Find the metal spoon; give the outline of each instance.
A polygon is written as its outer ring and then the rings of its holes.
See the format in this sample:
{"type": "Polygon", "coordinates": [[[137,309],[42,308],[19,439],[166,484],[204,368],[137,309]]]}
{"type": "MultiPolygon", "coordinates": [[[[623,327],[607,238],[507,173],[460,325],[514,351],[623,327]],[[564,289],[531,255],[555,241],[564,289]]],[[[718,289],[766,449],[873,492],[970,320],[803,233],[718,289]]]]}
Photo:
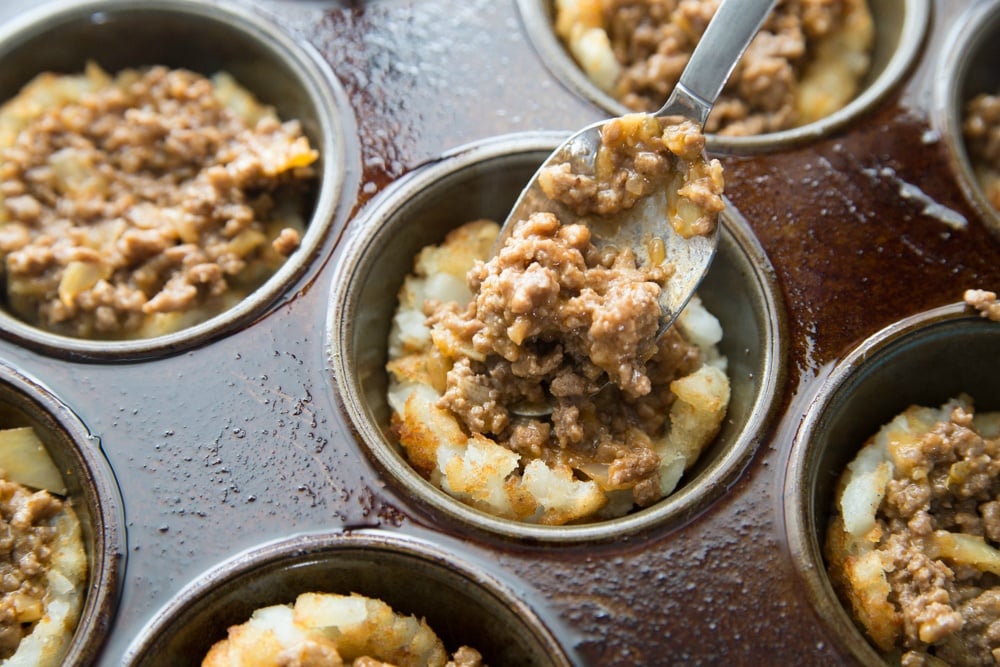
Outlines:
{"type": "MultiPolygon", "coordinates": [[[[651,238],[661,238],[666,256],[670,261],[674,271],[659,297],[660,317],[657,338],[665,332],[684,308],[710,266],[718,244],[718,224],[710,234],[684,237],[677,233],[663,214],[668,193],[661,191],[646,196],[633,207],[614,216],[614,223],[591,227],[591,242],[598,247],[632,248],[639,263],[650,264],[651,238]]],[[[677,84],[665,104],[652,115],[656,117],[683,117],[703,126],[715,102],[740,58],[778,0],[723,0],[695,48],[677,84]]],[[[516,223],[539,211],[552,211],[560,206],[550,200],[539,185],[539,173],[548,166],[570,162],[575,173],[593,173],[596,154],[601,142],[601,130],[610,120],[604,120],[585,127],[560,145],[539,168],[522,192],[503,225],[494,248],[495,255],[510,235],[516,223]]],[[[551,412],[551,406],[524,405],[512,406],[511,411],[522,416],[540,416],[551,412]]]]}

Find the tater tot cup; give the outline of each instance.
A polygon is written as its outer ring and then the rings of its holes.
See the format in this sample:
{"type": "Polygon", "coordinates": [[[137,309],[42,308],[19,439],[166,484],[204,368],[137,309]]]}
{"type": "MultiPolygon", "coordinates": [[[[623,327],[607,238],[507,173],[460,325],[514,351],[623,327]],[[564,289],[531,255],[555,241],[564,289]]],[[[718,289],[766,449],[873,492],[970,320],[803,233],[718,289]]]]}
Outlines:
{"type": "Polygon", "coordinates": [[[723,214],[718,254],[699,291],[705,306],[721,321],[724,336],[719,349],[728,357],[732,396],[721,431],[672,494],[652,506],[618,519],[576,525],[540,526],[499,518],[468,506],[428,482],[411,467],[390,430],[390,408],[387,401],[387,342],[399,290],[420,248],[441,242],[450,230],[470,220],[486,217],[502,222],[528,179],[566,135],[546,133],[528,133],[499,137],[461,149],[397,182],[380,200],[358,216],[353,236],[338,261],[328,306],[328,354],[335,392],[365,451],[389,481],[420,506],[464,529],[470,527],[507,538],[548,542],[604,541],[666,525],[678,526],[694,517],[727,490],[741,473],[764,433],[773,411],[776,393],[784,378],[784,311],[770,264],[746,224],[730,206],[723,214]]]}
{"type": "Polygon", "coordinates": [[[0,428],[32,427],[62,475],[67,492],[66,498],[79,519],[88,568],[79,620],[63,661],[63,665],[88,665],[96,662],[116,612],[124,567],[125,543],[124,520],[119,489],[110,468],[101,451],[99,438],[93,437],[68,407],[57,399],[46,387],[0,360],[0,428]]]}
{"type": "Polygon", "coordinates": [[[192,583],[154,617],[138,636],[125,655],[124,664],[133,667],[198,665],[214,643],[227,637],[227,628],[248,621],[255,608],[293,603],[299,594],[309,592],[356,594],[383,600],[397,613],[424,618],[451,653],[464,644],[479,650],[488,665],[531,665],[541,667],[570,667],[571,663],[544,623],[522,599],[503,584],[441,548],[415,539],[392,536],[374,530],[347,534],[306,535],[258,547],[219,565],[192,583]]]}
{"type": "MultiPolygon", "coordinates": [[[[875,29],[875,36],[869,72],[862,80],[857,94],[848,104],[837,111],[818,120],[795,128],[752,136],[707,135],[707,150],[714,153],[743,154],[781,149],[818,139],[847,124],[860,115],[872,109],[900,82],[922,50],[924,37],[930,18],[930,3],[925,0],[868,0],[875,29]]],[[[597,86],[580,67],[555,32],[554,21],[556,13],[554,0],[518,0],[522,21],[536,49],[552,73],[569,88],[611,115],[621,115],[632,111],[623,104],[597,86]]]]}
{"type": "Polygon", "coordinates": [[[964,391],[974,398],[976,411],[1000,411],[1000,325],[968,311],[962,303],[921,313],[892,325],[864,341],[840,361],[810,400],[792,446],[784,483],[785,530],[790,553],[814,609],[844,652],[866,666],[885,663],[833,590],[824,561],[823,548],[837,481],[848,463],[853,460],[864,443],[884,425],[912,404],[937,407],[964,391]]]}
{"type": "Polygon", "coordinates": [[[91,60],[111,74],[123,69],[157,65],[188,69],[208,76],[225,69],[263,104],[273,106],[282,120],[300,119],[304,134],[320,156],[314,166],[318,176],[303,217],[306,226],[300,245],[265,283],[229,309],[189,328],[151,338],[119,341],[91,340],[55,334],[27,324],[0,305],[0,334],[52,355],[103,360],[127,360],[168,354],[197,345],[233,331],[262,314],[306,270],[334,222],[348,155],[343,125],[350,119],[349,105],[327,63],[305,43],[292,37],[252,10],[223,2],[201,2],[194,0],[99,0],[55,1],[0,26],[0,103],[11,99],[35,76],[46,71],[70,74],[82,73],[91,60]]]}
{"type": "Polygon", "coordinates": [[[945,51],[938,63],[938,70],[935,79],[934,121],[949,151],[950,165],[966,198],[995,235],[1000,237],[1000,213],[991,203],[977,177],[963,130],[968,102],[978,94],[1000,95],[1000,69],[995,65],[1000,59],[1000,0],[984,0],[970,5],[953,26],[945,41],[945,51]]]}

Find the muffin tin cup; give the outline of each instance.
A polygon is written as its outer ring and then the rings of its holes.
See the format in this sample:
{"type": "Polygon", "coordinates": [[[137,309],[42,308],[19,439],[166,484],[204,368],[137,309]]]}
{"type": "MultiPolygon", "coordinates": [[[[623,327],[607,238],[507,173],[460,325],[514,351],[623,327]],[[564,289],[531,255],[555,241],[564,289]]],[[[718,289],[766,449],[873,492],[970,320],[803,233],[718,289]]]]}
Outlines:
{"type": "Polygon", "coordinates": [[[307,592],[354,593],[383,600],[396,612],[424,618],[451,653],[464,643],[480,651],[489,665],[532,665],[540,667],[569,667],[571,663],[544,623],[514,591],[447,551],[412,538],[395,537],[375,530],[341,534],[303,535],[253,549],[218,566],[187,587],[151,620],[127,651],[123,665],[146,667],[198,664],[213,644],[227,636],[227,627],[247,621],[255,609],[271,605],[293,603],[298,594],[307,592]]]}
{"type": "Polygon", "coordinates": [[[1000,214],[987,199],[975,175],[973,165],[967,149],[963,131],[966,103],[979,93],[1000,94],[1000,72],[996,65],[1000,57],[1000,0],[984,0],[971,5],[954,24],[946,41],[946,50],[939,62],[935,79],[933,116],[935,124],[947,147],[951,168],[965,197],[995,235],[1000,239],[1000,214]]]}
{"type": "Polygon", "coordinates": [[[307,268],[333,224],[344,177],[347,152],[342,119],[350,108],[328,64],[303,41],[294,39],[263,18],[243,8],[223,2],[206,3],[195,0],[84,0],[49,3],[4,25],[0,33],[0,102],[10,99],[37,74],[46,71],[79,74],[90,60],[112,73],[124,68],[160,65],[185,68],[208,75],[224,69],[265,104],[273,106],[282,120],[298,119],[312,146],[320,152],[316,193],[300,247],[263,285],[231,308],[197,325],[166,335],[136,340],[92,340],[59,335],[28,324],[4,309],[0,309],[0,335],[50,355],[87,360],[129,360],[166,355],[210,341],[260,316],[307,268]]]}
{"type": "MultiPolygon", "coordinates": [[[[729,136],[717,134],[706,134],[706,148],[712,154],[747,154],[784,149],[827,136],[878,105],[901,81],[920,54],[931,13],[930,4],[927,0],[868,0],[875,26],[875,39],[869,73],[861,82],[858,94],[843,108],[819,120],[796,128],[752,136],[729,136]]],[[[565,85],[609,114],[618,117],[633,111],[599,88],[580,68],[554,31],[554,0],[517,0],[522,19],[538,52],[549,68],[565,85]]]]}
{"type": "Polygon", "coordinates": [[[47,389],[31,378],[5,363],[0,363],[0,428],[31,426],[62,473],[67,490],[67,497],[79,519],[88,563],[88,574],[83,592],[85,596],[78,623],[63,662],[66,666],[93,664],[100,653],[116,612],[124,566],[125,542],[124,521],[118,486],[100,448],[99,440],[90,434],[76,416],[47,389]]]}
{"type": "Polygon", "coordinates": [[[730,205],[724,213],[718,254],[699,291],[705,306],[720,319],[725,334],[720,349],[728,358],[733,397],[722,430],[671,495],[652,506],[620,518],[576,525],[540,526],[499,518],[466,505],[426,481],[410,466],[390,432],[390,409],[387,403],[387,341],[399,289],[417,253],[423,246],[440,243],[449,230],[478,217],[503,221],[527,180],[566,135],[547,133],[530,133],[499,137],[458,150],[400,180],[361,216],[336,266],[328,312],[328,354],[335,392],[363,447],[384,475],[414,502],[461,527],[472,528],[505,538],[552,543],[606,541],[664,526],[678,527],[701,512],[736,480],[762,437],[774,410],[776,393],[784,381],[784,313],[771,267],[744,220],[730,205]]]}
{"type": "Polygon", "coordinates": [[[864,665],[885,663],[838,598],[827,575],[822,550],[836,483],[842,471],[871,436],[911,404],[938,407],[963,391],[974,397],[977,411],[1000,411],[1000,325],[969,312],[961,303],[912,316],[881,331],[864,341],[833,369],[810,402],[794,440],[784,482],[784,519],[788,546],[794,564],[805,585],[805,593],[840,648],[864,665]]]}

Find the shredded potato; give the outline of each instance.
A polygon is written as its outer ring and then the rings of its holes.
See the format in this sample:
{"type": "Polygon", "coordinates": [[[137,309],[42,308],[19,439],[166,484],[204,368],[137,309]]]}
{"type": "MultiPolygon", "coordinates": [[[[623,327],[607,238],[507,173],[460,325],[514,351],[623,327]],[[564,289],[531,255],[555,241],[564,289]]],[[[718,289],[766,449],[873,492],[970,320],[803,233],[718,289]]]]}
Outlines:
{"type": "MultiPolygon", "coordinates": [[[[442,642],[424,620],[396,613],[384,602],[356,594],[302,593],[292,605],[278,605],[257,609],[246,623],[228,628],[228,637],[214,644],[202,662],[202,667],[245,667],[281,665],[296,665],[300,667],[327,667],[381,665],[404,667],[454,667],[442,642]]],[[[461,647],[462,667],[483,667],[479,653],[468,647],[461,647]]]]}
{"type": "Polygon", "coordinates": [[[845,14],[840,28],[815,44],[814,58],[806,64],[796,92],[796,105],[799,125],[817,121],[842,108],[854,98],[858,91],[859,85],[870,68],[870,53],[875,37],[874,22],[867,6],[867,0],[845,0],[845,14]]]}
{"type": "Polygon", "coordinates": [[[605,29],[599,0],[556,0],[557,12],[556,32],[564,39],[572,54],[584,71],[601,89],[610,94],[614,92],[615,84],[621,74],[622,69],[615,57],[608,35],[605,29]]]}
{"type": "Polygon", "coordinates": [[[37,489],[43,489],[58,495],[66,495],[66,487],[61,474],[42,442],[32,427],[20,427],[0,430],[0,469],[6,473],[8,479],[22,485],[37,489]]]}

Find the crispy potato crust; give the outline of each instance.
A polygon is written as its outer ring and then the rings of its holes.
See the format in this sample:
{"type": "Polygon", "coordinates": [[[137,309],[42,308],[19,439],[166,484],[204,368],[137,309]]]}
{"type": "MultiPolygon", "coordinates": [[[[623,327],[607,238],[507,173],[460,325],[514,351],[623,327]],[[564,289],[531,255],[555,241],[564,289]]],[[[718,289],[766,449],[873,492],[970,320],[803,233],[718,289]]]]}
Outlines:
{"type": "MultiPolygon", "coordinates": [[[[355,594],[302,593],[292,605],[278,605],[257,609],[247,622],[229,628],[228,637],[214,644],[202,662],[202,667],[272,667],[276,665],[295,665],[299,667],[373,667],[377,665],[392,667],[455,667],[455,660],[450,661],[444,645],[423,619],[397,613],[383,601],[355,594]]],[[[467,646],[455,653],[463,659],[461,667],[483,667],[479,653],[467,646]]]]}

